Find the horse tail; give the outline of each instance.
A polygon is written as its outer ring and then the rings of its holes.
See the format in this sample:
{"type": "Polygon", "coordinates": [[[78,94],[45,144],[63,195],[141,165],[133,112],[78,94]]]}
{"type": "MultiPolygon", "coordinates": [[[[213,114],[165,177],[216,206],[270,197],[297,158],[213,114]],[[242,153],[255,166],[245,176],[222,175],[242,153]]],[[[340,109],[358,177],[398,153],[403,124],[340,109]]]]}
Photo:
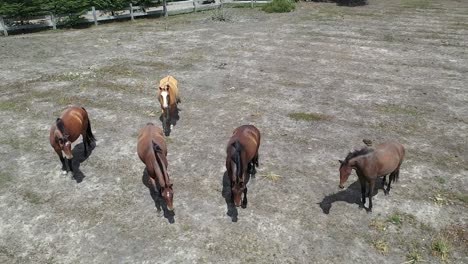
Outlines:
{"type": "Polygon", "coordinates": [[[235,151],[234,157],[233,157],[236,164],[237,174],[236,176],[238,180],[242,177],[242,169],[241,154],[242,147],[238,140],[237,140],[231,145],[234,147],[235,151]]]}
{"type": "Polygon", "coordinates": [[[93,134],[91,128],[91,124],[89,120],[88,121],[88,126],[86,131],[87,139],[89,145],[92,143],[90,142],[95,142],[96,140],[96,139],[93,134]]]}
{"type": "Polygon", "coordinates": [[[93,134],[92,131],[91,126],[91,122],[90,122],[88,114],[85,108],[83,107],[81,107],[86,114],[88,121],[88,125],[86,131],[86,136],[88,145],[91,145],[91,143],[96,141],[96,139],[93,134]]]}
{"type": "Polygon", "coordinates": [[[61,118],[57,118],[56,121],[56,126],[60,132],[64,135],[65,134],[65,130],[63,120],[61,118]]]}

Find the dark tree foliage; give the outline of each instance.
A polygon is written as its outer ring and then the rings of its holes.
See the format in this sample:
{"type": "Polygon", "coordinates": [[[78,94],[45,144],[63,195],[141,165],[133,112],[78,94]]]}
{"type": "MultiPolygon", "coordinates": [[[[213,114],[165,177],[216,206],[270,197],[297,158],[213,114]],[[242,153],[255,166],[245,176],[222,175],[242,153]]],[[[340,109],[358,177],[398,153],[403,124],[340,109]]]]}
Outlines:
{"type": "Polygon", "coordinates": [[[0,15],[21,18],[25,18],[33,16],[42,14],[41,5],[42,1],[38,0],[0,0],[0,15]]]}

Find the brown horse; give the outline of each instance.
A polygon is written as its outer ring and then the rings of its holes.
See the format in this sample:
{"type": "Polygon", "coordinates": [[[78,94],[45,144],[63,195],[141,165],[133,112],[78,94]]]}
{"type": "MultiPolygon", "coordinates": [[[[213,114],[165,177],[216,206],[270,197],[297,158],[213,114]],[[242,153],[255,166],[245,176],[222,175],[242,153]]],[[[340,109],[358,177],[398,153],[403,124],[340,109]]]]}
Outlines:
{"type": "Polygon", "coordinates": [[[79,136],[82,135],[85,156],[87,156],[87,145],[89,145],[96,140],[92,132],[90,122],[88,118],[88,114],[84,107],[73,106],[64,110],[61,115],[52,126],[50,130],[50,143],[59,157],[62,164],[62,169],[65,175],[69,171],[73,172],[72,163],[73,154],[72,156],[71,144],[78,139],[79,136]],[[63,156],[65,156],[68,162],[66,164],[63,156]]]}
{"type": "Polygon", "coordinates": [[[178,119],[178,111],[177,104],[181,102],[179,95],[178,85],[178,81],[172,76],[167,76],[160,80],[158,92],[158,99],[162,110],[161,119],[163,126],[165,136],[169,136],[172,128],[175,124],[178,119]]]}
{"type": "Polygon", "coordinates": [[[373,149],[367,147],[360,150],[357,150],[348,154],[344,161],[340,160],[340,182],[339,187],[344,189],[344,184],[351,173],[352,169],[356,170],[361,185],[362,199],[362,205],[364,208],[365,203],[366,181],[369,185],[369,211],[372,211],[372,195],[377,177],[383,177],[382,184],[384,186],[386,182],[386,175],[390,173],[387,189],[384,190],[385,195],[389,194],[391,183],[398,180],[400,167],[404,159],[405,151],[404,147],[399,142],[387,142],[377,146],[373,149]]]}
{"type": "Polygon", "coordinates": [[[242,193],[244,193],[244,198],[242,201],[242,208],[247,208],[247,188],[246,186],[251,176],[255,177],[256,172],[255,167],[258,167],[258,152],[260,144],[260,132],[254,125],[244,125],[235,129],[228,143],[227,148],[226,168],[231,184],[232,199],[236,207],[240,206],[241,204],[242,193]]]}
{"type": "MultiPolygon", "coordinates": [[[[162,129],[149,122],[147,125],[140,130],[138,138],[137,148],[137,152],[140,159],[145,165],[149,176],[150,186],[150,192],[153,194],[157,194],[165,200],[168,210],[173,211],[173,185],[170,179],[167,171],[168,163],[166,156],[167,156],[167,148],[162,129]]],[[[158,206],[158,211],[161,211],[158,206]]]]}

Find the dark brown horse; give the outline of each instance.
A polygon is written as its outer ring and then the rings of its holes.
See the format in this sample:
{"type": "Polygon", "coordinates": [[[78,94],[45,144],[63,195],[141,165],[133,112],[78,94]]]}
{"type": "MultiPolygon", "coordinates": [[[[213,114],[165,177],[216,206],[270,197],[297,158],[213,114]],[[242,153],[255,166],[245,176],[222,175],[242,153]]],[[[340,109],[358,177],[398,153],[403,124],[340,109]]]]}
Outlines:
{"type": "MultiPolygon", "coordinates": [[[[153,194],[157,194],[165,200],[168,210],[173,211],[173,185],[170,179],[167,171],[168,163],[166,156],[167,156],[167,148],[162,129],[149,122],[147,125],[140,130],[138,138],[137,148],[137,152],[140,159],[145,165],[149,176],[150,186],[150,190],[153,194]]],[[[157,208],[159,212],[161,208],[157,208]]]]}
{"type": "Polygon", "coordinates": [[[50,130],[50,143],[59,157],[62,164],[62,169],[65,175],[69,171],[73,172],[72,163],[72,158],[73,158],[71,146],[73,142],[77,140],[80,135],[82,135],[85,156],[87,156],[87,145],[89,145],[96,140],[92,132],[90,122],[88,118],[88,114],[84,107],[72,106],[63,111],[61,115],[52,126],[50,130]],[[67,163],[65,162],[64,155],[67,159],[67,163]]]}
{"type": "Polygon", "coordinates": [[[162,122],[165,136],[169,136],[172,128],[176,123],[179,117],[177,104],[181,102],[179,95],[178,81],[172,76],[167,76],[160,80],[158,92],[158,99],[161,107],[162,113],[160,118],[162,122]]]}
{"type": "Polygon", "coordinates": [[[232,199],[236,207],[240,206],[241,204],[242,193],[244,193],[244,198],[242,201],[242,208],[247,208],[247,188],[246,186],[251,176],[254,177],[256,173],[255,167],[258,167],[258,152],[260,144],[260,132],[254,125],[244,125],[235,129],[231,138],[228,143],[227,148],[226,168],[231,184],[232,199]]]}
{"type": "Polygon", "coordinates": [[[375,149],[365,148],[351,152],[348,154],[344,161],[340,160],[340,182],[339,187],[344,189],[344,184],[347,180],[352,170],[354,169],[358,176],[361,185],[362,199],[362,205],[364,208],[365,203],[366,181],[369,185],[369,211],[372,211],[372,195],[377,177],[383,177],[382,184],[384,186],[386,182],[386,175],[390,173],[387,189],[383,189],[385,194],[389,194],[391,182],[394,182],[398,180],[400,167],[404,159],[405,151],[404,147],[399,142],[386,142],[375,147],[375,149]]]}

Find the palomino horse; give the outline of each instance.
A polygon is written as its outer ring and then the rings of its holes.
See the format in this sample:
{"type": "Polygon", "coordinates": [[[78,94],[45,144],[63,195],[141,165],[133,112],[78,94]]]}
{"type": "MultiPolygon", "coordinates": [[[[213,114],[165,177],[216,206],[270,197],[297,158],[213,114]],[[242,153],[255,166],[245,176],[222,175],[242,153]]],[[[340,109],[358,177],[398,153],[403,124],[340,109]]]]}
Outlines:
{"type": "Polygon", "coordinates": [[[404,147],[399,142],[386,142],[375,147],[375,149],[365,148],[348,153],[348,154],[344,161],[340,160],[340,182],[339,187],[344,189],[344,184],[347,180],[353,168],[356,171],[361,185],[362,199],[362,205],[364,208],[365,203],[366,181],[369,185],[369,211],[372,211],[372,195],[377,177],[383,176],[382,185],[385,185],[386,181],[386,175],[390,173],[387,189],[384,190],[385,195],[389,194],[391,183],[398,180],[400,167],[404,159],[405,151],[404,147]]]}
{"type": "Polygon", "coordinates": [[[254,125],[244,125],[235,129],[232,136],[229,141],[227,147],[226,170],[231,183],[231,191],[232,199],[236,207],[240,206],[241,204],[242,193],[244,193],[244,198],[242,201],[242,208],[247,208],[247,188],[246,186],[251,176],[254,177],[256,172],[255,167],[258,167],[258,151],[260,144],[260,132],[254,125]]]}
{"type": "Polygon", "coordinates": [[[91,125],[89,120],[87,111],[83,107],[73,106],[63,111],[61,115],[52,126],[50,130],[50,143],[59,157],[62,164],[62,169],[65,175],[69,171],[73,172],[72,163],[73,154],[72,156],[71,144],[81,135],[82,135],[85,156],[87,156],[87,145],[91,145],[91,143],[96,141],[91,129],[91,125]],[[67,165],[63,156],[68,160],[67,165]]]}
{"type": "Polygon", "coordinates": [[[175,78],[171,76],[167,76],[160,80],[158,92],[158,99],[160,103],[162,111],[161,118],[165,135],[169,136],[172,128],[175,124],[178,119],[178,111],[177,104],[181,102],[180,100],[178,86],[178,82],[175,78]]]}
{"type": "MultiPolygon", "coordinates": [[[[140,159],[145,165],[149,176],[150,186],[150,192],[153,194],[158,194],[158,196],[163,198],[166,203],[167,207],[170,211],[173,211],[173,191],[172,187],[173,185],[169,177],[167,170],[168,163],[166,158],[167,154],[167,148],[162,129],[149,122],[147,125],[140,130],[138,138],[137,148],[137,152],[140,159]]],[[[161,208],[157,208],[159,212],[161,208]]]]}

